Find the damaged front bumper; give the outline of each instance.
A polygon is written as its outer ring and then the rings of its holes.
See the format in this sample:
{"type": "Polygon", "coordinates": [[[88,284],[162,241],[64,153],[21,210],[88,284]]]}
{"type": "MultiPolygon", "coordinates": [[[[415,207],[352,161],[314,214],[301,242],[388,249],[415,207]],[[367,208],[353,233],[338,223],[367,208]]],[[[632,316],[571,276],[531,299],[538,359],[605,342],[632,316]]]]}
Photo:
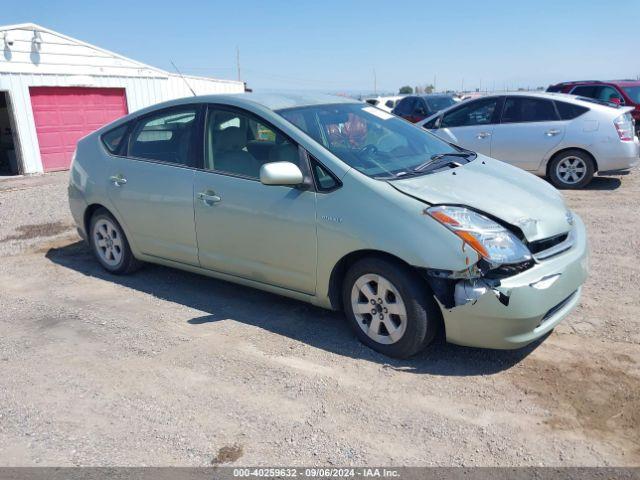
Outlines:
{"type": "Polygon", "coordinates": [[[439,300],[445,325],[447,341],[461,345],[486,348],[509,349],[521,347],[541,337],[551,330],[570,313],[579,301],[582,285],[586,279],[588,267],[588,251],[585,227],[580,218],[575,215],[575,243],[571,248],[557,255],[539,262],[523,272],[500,280],[499,285],[487,283],[482,279],[477,283],[466,284],[458,283],[456,306],[445,305],[439,300]],[[471,298],[464,302],[464,296],[471,298]]]}

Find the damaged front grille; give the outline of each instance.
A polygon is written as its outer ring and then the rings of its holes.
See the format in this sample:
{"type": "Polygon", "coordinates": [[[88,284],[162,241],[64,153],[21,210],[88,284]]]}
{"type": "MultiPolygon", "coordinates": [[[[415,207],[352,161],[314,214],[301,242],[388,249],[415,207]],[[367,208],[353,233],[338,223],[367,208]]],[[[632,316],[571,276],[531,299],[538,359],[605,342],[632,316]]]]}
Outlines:
{"type": "Polygon", "coordinates": [[[529,249],[532,254],[536,254],[548,249],[566,240],[568,236],[568,232],[564,234],[562,234],[548,238],[535,241],[529,244],[529,249]]]}
{"type": "Polygon", "coordinates": [[[529,260],[516,264],[507,264],[499,266],[493,269],[488,271],[485,275],[486,278],[497,279],[507,278],[516,275],[529,269],[534,265],[534,260],[529,260]]]}
{"type": "Polygon", "coordinates": [[[575,239],[575,235],[573,229],[570,232],[539,240],[529,243],[527,247],[537,261],[546,259],[561,253],[569,249],[573,246],[575,239]]]}

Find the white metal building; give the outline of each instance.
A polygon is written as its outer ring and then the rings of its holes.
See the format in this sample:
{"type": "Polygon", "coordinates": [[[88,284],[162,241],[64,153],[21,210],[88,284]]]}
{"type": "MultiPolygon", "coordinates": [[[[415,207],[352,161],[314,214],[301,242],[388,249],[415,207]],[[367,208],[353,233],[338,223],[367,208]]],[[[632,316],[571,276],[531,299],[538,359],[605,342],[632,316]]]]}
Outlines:
{"type": "Polygon", "coordinates": [[[179,75],[158,69],[34,24],[24,24],[0,27],[0,154],[0,175],[28,173],[68,169],[77,139],[122,115],[162,101],[192,95],[189,86],[199,95],[217,93],[244,93],[243,82],[200,77],[187,76],[183,79],[179,75]]]}

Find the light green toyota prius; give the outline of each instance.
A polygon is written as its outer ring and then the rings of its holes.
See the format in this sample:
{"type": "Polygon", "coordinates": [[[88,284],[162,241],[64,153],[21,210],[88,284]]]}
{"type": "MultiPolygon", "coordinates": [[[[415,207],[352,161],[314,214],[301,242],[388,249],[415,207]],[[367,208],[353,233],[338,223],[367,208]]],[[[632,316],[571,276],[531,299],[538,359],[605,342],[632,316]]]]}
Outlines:
{"type": "Polygon", "coordinates": [[[544,181],[517,168],[450,144],[403,120],[367,104],[339,97],[241,94],[184,98],[135,112],[80,140],[70,176],[69,203],[80,233],[88,241],[102,267],[115,274],[131,273],[143,262],[158,263],[270,291],[330,309],[342,309],[360,340],[375,350],[394,357],[407,357],[426,347],[441,328],[449,342],[463,345],[504,349],[520,347],[548,333],[577,305],[587,273],[587,242],[583,221],[568,209],[560,193],[544,181]]]}

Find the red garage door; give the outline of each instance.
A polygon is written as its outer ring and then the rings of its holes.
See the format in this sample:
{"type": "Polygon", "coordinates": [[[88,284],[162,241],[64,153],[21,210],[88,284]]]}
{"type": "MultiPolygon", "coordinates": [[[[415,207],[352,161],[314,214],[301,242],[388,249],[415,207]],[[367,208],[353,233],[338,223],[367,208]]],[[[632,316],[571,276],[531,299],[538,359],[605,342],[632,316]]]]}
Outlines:
{"type": "Polygon", "coordinates": [[[69,168],[72,156],[78,140],[89,133],[118,118],[127,114],[125,89],[107,88],[54,87],[30,87],[30,94],[43,167],[45,171],[63,170],[69,168]]]}

